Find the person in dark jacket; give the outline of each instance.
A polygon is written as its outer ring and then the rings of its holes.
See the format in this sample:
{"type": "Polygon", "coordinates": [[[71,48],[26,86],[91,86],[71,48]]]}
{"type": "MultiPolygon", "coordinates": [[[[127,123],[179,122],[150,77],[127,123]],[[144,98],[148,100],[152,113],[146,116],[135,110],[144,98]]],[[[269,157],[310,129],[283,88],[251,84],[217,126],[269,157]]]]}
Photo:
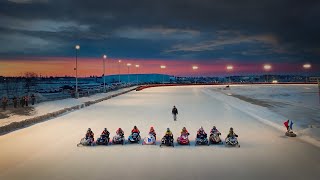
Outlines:
{"type": "Polygon", "coordinates": [[[205,138],[207,138],[207,135],[202,126],[201,126],[197,132],[197,138],[200,138],[202,136],[205,138]]]}
{"type": "Polygon", "coordinates": [[[15,95],[12,100],[13,100],[13,104],[14,108],[17,108],[18,100],[18,99],[15,95]]]}
{"type": "Polygon", "coordinates": [[[92,128],[88,128],[87,132],[85,136],[86,139],[90,139],[92,143],[94,140],[94,134],[91,129],[92,128]]]}
{"type": "Polygon", "coordinates": [[[110,138],[109,139],[110,133],[107,129],[108,128],[104,128],[104,129],[100,136],[100,139],[104,140],[104,143],[108,143],[110,138]]]}
{"type": "Polygon", "coordinates": [[[105,137],[109,138],[110,132],[106,129],[108,128],[104,128],[103,133],[102,131],[101,136],[107,136],[105,137]]]}
{"type": "Polygon", "coordinates": [[[29,101],[29,96],[27,94],[25,97],[24,95],[25,106],[28,107],[29,101]]]}
{"type": "Polygon", "coordinates": [[[3,110],[6,110],[7,105],[8,101],[7,97],[4,96],[2,99],[2,106],[3,110]]]}
{"type": "Polygon", "coordinates": [[[174,120],[175,121],[176,121],[178,112],[178,108],[177,110],[176,106],[173,106],[172,112],[174,120]]]}
{"type": "Polygon", "coordinates": [[[231,127],[229,131],[229,135],[228,133],[227,138],[232,137],[230,138],[238,137],[238,135],[234,133],[234,131],[232,127],[231,127]]]}
{"type": "Polygon", "coordinates": [[[32,94],[31,97],[31,104],[34,105],[35,103],[36,98],[34,94],[32,94]]]}
{"type": "Polygon", "coordinates": [[[24,97],[23,95],[20,99],[20,106],[23,107],[25,106],[25,102],[24,97]]]}

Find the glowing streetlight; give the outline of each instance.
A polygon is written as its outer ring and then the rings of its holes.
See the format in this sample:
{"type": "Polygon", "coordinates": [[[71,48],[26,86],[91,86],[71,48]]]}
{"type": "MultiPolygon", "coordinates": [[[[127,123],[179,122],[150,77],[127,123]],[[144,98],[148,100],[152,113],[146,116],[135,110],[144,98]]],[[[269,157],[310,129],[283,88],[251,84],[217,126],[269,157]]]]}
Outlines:
{"type": "Polygon", "coordinates": [[[229,65],[225,68],[228,70],[233,70],[233,66],[231,65],[229,65]]]}
{"type": "MultiPolygon", "coordinates": [[[[270,71],[272,67],[270,64],[265,64],[263,67],[265,71],[270,71]]],[[[267,82],[269,82],[268,72],[266,76],[267,76],[267,82]]]]}
{"type": "Polygon", "coordinates": [[[118,83],[120,83],[120,68],[121,60],[118,60],[118,83]]]}
{"type": "MultiPolygon", "coordinates": [[[[307,71],[312,67],[311,64],[307,63],[303,65],[304,70],[307,71]]],[[[306,84],[308,81],[308,77],[306,72],[306,84]]]]}
{"type": "MultiPolygon", "coordinates": [[[[230,72],[233,70],[233,66],[231,65],[227,65],[226,67],[227,71],[231,71],[230,72]]],[[[231,84],[231,73],[229,76],[229,84],[231,84]]]]}
{"type": "Polygon", "coordinates": [[[265,70],[267,71],[271,70],[272,66],[269,64],[265,64],[264,67],[265,70]]]}
{"type": "Polygon", "coordinates": [[[107,57],[107,55],[103,55],[103,79],[104,87],[103,85],[104,92],[106,92],[105,79],[105,60],[107,57]]]}
{"type": "Polygon", "coordinates": [[[76,85],[75,94],[75,98],[78,98],[79,97],[78,88],[78,61],[77,63],[78,52],[80,48],[80,45],[76,45],[75,47],[76,55],[76,68],[75,66],[76,74],[76,85]]]}
{"type": "MultiPolygon", "coordinates": [[[[161,65],[160,68],[163,69],[164,72],[164,69],[166,69],[166,66],[165,65],[161,65]]],[[[164,73],[163,73],[162,84],[164,84],[164,73]]]]}
{"type": "MultiPolygon", "coordinates": [[[[195,71],[199,69],[199,67],[197,66],[192,66],[193,71],[195,71]]],[[[195,77],[194,77],[195,85],[196,83],[196,77],[195,77]]],[[[194,73],[194,76],[196,75],[194,73]]]]}
{"type": "Polygon", "coordinates": [[[128,84],[130,82],[130,78],[129,71],[131,64],[132,63],[127,63],[128,73],[128,84]]]}
{"type": "Polygon", "coordinates": [[[137,64],[135,66],[137,69],[137,85],[138,83],[138,68],[141,66],[137,64]]]}

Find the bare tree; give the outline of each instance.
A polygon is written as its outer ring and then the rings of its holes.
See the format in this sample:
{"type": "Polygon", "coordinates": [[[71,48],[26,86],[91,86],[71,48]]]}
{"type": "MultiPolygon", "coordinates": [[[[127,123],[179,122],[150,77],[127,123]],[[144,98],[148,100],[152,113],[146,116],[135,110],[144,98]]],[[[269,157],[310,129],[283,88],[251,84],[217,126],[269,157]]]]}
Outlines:
{"type": "Polygon", "coordinates": [[[27,93],[29,93],[31,88],[33,87],[35,88],[37,84],[37,79],[35,79],[39,76],[34,72],[27,72],[24,74],[25,82],[25,88],[27,89],[27,93]]]}

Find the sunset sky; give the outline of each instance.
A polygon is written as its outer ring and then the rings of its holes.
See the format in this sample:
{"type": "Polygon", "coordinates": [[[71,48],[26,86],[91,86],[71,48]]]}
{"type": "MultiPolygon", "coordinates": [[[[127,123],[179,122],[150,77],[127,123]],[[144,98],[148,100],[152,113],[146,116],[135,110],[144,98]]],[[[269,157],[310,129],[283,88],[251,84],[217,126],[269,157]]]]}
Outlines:
{"type": "Polygon", "coordinates": [[[157,0],[153,1],[147,0],[89,0],[0,0],[0,76],[19,76],[31,71],[42,75],[53,76],[74,75],[75,59],[75,45],[80,44],[79,57],[79,76],[102,75],[102,55],[107,54],[107,74],[124,73],[128,73],[125,63],[138,64],[142,67],[138,69],[130,67],[130,73],[166,73],[174,75],[203,75],[210,76],[230,74],[259,74],[264,73],[263,64],[268,63],[272,65],[271,72],[283,74],[304,73],[311,73],[316,74],[320,72],[320,24],[315,20],[320,19],[320,1],[278,0],[267,0],[263,1],[251,0],[240,1],[236,0],[225,1],[217,0],[157,0]],[[301,67],[304,63],[309,63],[313,66],[307,71],[301,67]],[[225,67],[230,64],[234,66],[233,72],[227,72],[225,67]],[[197,71],[192,71],[192,65],[200,66],[197,71]],[[165,70],[160,70],[160,65],[167,65],[165,70]],[[123,60],[121,64],[117,63],[119,59],[123,60]]]}

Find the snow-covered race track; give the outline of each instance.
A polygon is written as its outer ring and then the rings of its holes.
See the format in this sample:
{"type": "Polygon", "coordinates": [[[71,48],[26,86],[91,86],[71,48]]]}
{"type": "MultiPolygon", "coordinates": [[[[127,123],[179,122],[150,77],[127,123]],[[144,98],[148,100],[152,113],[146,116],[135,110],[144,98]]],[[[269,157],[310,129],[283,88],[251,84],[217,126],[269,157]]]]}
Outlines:
{"type": "Polygon", "coordinates": [[[142,91],[129,93],[65,115],[24,129],[0,136],[0,180],[28,180],[47,180],[118,179],[167,179],[257,179],[318,179],[320,175],[320,149],[296,138],[285,138],[284,133],[260,122],[239,109],[234,108],[216,99],[206,91],[213,87],[162,87],[146,89],[142,91]],[[122,127],[127,138],[133,125],[137,125],[141,132],[142,137],[146,136],[150,126],[154,126],[158,136],[158,146],[134,144],[88,147],[77,147],[76,145],[83,136],[88,126],[92,129],[97,137],[105,126],[114,135],[117,128],[122,127]],[[224,139],[230,127],[234,128],[239,137],[241,148],[228,148],[223,145],[213,146],[194,146],[194,140],[198,127],[203,126],[207,132],[214,124],[220,130],[224,139]],[[190,132],[191,146],[180,146],[159,148],[159,139],[164,133],[166,128],[170,127],[174,134],[175,140],[184,125],[190,132]],[[170,111],[174,104],[179,110],[178,121],[173,121],[170,111]]]}

